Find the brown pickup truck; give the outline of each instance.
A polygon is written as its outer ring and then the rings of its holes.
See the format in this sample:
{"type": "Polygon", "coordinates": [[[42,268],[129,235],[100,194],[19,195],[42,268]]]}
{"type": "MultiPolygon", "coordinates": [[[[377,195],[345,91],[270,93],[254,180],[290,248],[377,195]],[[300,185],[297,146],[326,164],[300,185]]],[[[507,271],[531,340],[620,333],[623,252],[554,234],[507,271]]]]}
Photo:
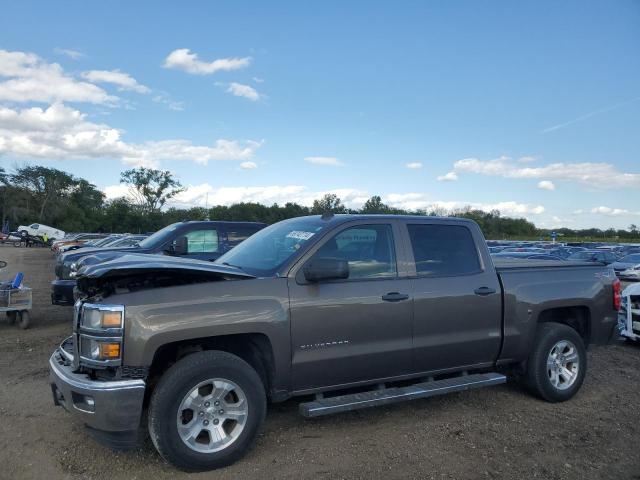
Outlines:
{"type": "Polygon", "coordinates": [[[253,444],[265,416],[268,404],[301,395],[300,414],[311,417],[504,383],[510,377],[521,380],[537,397],[553,402],[569,400],[580,389],[587,369],[585,348],[590,344],[606,344],[615,333],[621,286],[609,266],[589,263],[520,260],[494,265],[479,227],[472,221],[450,218],[366,215],[329,215],[290,219],[267,227],[212,263],[161,256],[129,255],[82,268],[77,274],[80,299],[76,304],[72,335],[50,357],[50,378],[54,400],[87,425],[94,437],[117,448],[136,445],[144,424],[161,456],[179,468],[192,471],[223,467],[241,458],[253,444]]]}

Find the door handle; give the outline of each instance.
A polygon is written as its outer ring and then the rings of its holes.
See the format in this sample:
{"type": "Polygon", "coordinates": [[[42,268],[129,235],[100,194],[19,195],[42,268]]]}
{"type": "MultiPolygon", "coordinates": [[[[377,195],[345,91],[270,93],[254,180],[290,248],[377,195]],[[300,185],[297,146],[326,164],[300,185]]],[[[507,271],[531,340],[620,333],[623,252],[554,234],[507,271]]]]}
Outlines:
{"type": "Polygon", "coordinates": [[[480,287],[473,290],[476,295],[484,296],[496,293],[496,290],[492,288],[488,287],[480,287]]]}
{"type": "Polygon", "coordinates": [[[391,292],[382,296],[382,300],[391,302],[395,302],[405,300],[409,298],[409,294],[404,294],[397,292],[391,292]]]}

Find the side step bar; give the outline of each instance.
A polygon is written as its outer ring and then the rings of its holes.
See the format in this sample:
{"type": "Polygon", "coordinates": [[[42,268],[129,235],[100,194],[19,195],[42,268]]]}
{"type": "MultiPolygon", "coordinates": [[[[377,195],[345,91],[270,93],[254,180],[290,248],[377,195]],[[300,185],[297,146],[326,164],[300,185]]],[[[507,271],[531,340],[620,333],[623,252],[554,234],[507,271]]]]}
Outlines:
{"type": "Polygon", "coordinates": [[[482,373],[461,376],[439,380],[423,382],[408,386],[387,388],[358,393],[325,398],[319,398],[313,401],[299,404],[299,413],[305,417],[314,417],[372,407],[428,397],[506,383],[506,376],[496,373],[482,373]]]}

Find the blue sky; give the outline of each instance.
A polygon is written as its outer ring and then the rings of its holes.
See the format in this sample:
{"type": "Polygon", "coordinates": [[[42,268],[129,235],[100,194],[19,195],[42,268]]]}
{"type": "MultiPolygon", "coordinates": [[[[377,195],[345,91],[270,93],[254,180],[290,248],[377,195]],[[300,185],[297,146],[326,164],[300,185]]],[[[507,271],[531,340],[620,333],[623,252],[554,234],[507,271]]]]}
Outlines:
{"type": "Polygon", "coordinates": [[[181,205],[246,201],[308,203],[324,192],[336,191],[348,205],[357,206],[370,195],[379,194],[390,204],[411,208],[475,206],[527,218],[544,227],[625,227],[640,220],[640,4],[636,1],[596,2],[276,2],[32,2],[5,3],[0,20],[0,164],[6,168],[31,162],[59,168],[89,179],[113,197],[122,193],[118,183],[120,171],[140,164],[172,170],[189,190],[178,199],[181,205]]]}

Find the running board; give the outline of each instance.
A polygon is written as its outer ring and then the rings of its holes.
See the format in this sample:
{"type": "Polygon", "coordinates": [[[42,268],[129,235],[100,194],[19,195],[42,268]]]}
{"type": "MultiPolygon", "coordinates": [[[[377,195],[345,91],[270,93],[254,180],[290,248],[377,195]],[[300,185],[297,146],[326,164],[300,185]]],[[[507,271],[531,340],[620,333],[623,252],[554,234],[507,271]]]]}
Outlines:
{"type": "Polygon", "coordinates": [[[319,398],[313,401],[299,404],[299,413],[305,417],[314,417],[395,403],[405,401],[429,397],[506,383],[506,376],[496,373],[482,373],[461,376],[439,380],[423,382],[404,387],[396,387],[379,389],[365,392],[325,398],[319,398]]]}

